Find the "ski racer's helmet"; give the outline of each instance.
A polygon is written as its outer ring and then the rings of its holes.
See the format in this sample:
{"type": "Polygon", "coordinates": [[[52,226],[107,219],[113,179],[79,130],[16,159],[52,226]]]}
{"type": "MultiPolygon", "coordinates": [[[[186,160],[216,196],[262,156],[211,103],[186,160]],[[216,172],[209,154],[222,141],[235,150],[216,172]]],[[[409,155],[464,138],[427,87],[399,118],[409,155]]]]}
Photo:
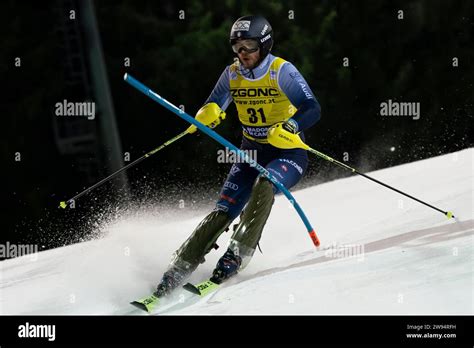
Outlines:
{"type": "MultiPolygon", "coordinates": [[[[236,20],[233,25],[230,34],[230,44],[235,45],[239,39],[252,39],[257,41],[260,49],[260,61],[266,57],[270,51],[273,45],[273,33],[271,25],[264,17],[257,15],[250,15],[248,16],[244,16],[236,20]]],[[[236,53],[234,47],[233,47],[235,54],[236,53]]]]}

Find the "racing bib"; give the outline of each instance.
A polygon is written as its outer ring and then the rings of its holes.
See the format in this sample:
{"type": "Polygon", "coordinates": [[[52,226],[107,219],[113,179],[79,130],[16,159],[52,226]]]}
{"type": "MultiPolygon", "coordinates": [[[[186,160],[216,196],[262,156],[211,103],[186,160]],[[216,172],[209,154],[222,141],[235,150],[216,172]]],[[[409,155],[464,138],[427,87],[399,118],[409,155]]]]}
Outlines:
{"type": "Polygon", "coordinates": [[[243,127],[243,135],[252,140],[262,143],[269,143],[266,139],[268,128],[278,122],[285,121],[292,117],[297,109],[289,100],[285,94],[279,88],[277,79],[280,67],[286,62],[284,59],[276,57],[271,63],[267,72],[261,77],[257,79],[249,79],[242,76],[238,71],[238,62],[230,66],[230,89],[231,95],[236,105],[239,119],[243,127]]]}

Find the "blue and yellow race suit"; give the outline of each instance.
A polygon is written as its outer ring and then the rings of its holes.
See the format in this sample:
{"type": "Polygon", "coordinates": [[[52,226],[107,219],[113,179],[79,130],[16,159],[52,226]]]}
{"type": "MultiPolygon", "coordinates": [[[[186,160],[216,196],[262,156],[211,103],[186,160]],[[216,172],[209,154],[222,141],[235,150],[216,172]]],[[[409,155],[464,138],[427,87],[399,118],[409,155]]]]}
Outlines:
{"type": "MultiPolygon", "coordinates": [[[[306,151],[300,149],[282,150],[267,143],[267,131],[273,124],[283,121],[288,121],[294,125],[304,141],[303,131],[315,124],[320,118],[320,106],[309,86],[293,64],[281,58],[268,54],[258,66],[252,70],[246,69],[237,62],[226,67],[206,102],[215,102],[225,111],[232,100],[236,105],[240,122],[242,124],[243,140],[240,148],[256,155],[256,161],[274,175],[288,189],[294,186],[302,177],[307,167],[308,158],[306,151]]],[[[217,203],[217,209],[226,212],[232,220],[238,216],[249,199],[253,185],[260,172],[242,161],[233,164],[220,194],[220,198],[217,203]]]]}

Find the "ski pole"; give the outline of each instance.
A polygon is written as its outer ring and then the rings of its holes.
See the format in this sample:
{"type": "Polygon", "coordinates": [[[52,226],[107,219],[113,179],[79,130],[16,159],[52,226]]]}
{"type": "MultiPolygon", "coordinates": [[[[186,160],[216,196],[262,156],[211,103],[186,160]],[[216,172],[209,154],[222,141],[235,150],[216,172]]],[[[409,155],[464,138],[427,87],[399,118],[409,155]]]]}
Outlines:
{"type": "Polygon", "coordinates": [[[179,134],[158,147],[148,152],[144,155],[132,162],[113,173],[71,198],[66,201],[60,201],[59,207],[64,209],[75,200],[80,197],[106,182],[118,174],[133,166],[137,164],[143,160],[151,156],[161,150],[165,147],[171,144],[189,133],[191,133],[189,127],[187,130],[179,134]]]}
{"type": "Polygon", "coordinates": [[[244,152],[240,150],[235,146],[217,133],[183,111],[128,74],[124,74],[124,80],[132,86],[153,100],[174,113],[189,123],[195,126],[200,130],[242,158],[252,166],[256,168],[259,172],[273,183],[286,197],[294,207],[304,224],[314,245],[319,247],[320,243],[319,239],[302,209],[291,194],[284,185],[279,182],[270,172],[253,160],[244,152]]]}
{"type": "Polygon", "coordinates": [[[269,143],[276,147],[285,149],[300,148],[308,151],[327,161],[328,161],[354,173],[364,177],[368,179],[416,201],[444,214],[448,218],[456,218],[451,211],[445,211],[434,206],[408,194],[382,182],[365,174],[360,172],[354,168],[349,166],[330,157],[310,147],[302,141],[299,135],[288,132],[281,127],[282,123],[278,123],[271,127],[268,132],[268,139],[269,143]]]}

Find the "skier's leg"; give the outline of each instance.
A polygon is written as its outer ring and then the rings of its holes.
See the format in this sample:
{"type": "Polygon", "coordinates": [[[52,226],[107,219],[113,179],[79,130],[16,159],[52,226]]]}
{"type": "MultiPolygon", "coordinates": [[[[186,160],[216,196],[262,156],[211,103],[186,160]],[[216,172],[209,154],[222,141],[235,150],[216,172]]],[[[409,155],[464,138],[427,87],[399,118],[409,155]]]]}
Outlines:
{"type": "Polygon", "coordinates": [[[204,262],[204,256],[211,251],[219,237],[239,214],[250,196],[252,185],[258,173],[255,169],[244,163],[234,164],[221,191],[220,198],[216,205],[216,209],[206,216],[196,228],[190,236],[173,255],[173,258],[158,287],[157,292],[160,296],[168,293],[182,283],[184,279],[194,271],[200,263],[204,262]]]}
{"type": "Polygon", "coordinates": [[[274,201],[274,195],[273,184],[263,177],[259,177],[254,185],[250,199],[241,216],[241,219],[231,238],[229,246],[226,252],[219,260],[213,273],[211,280],[217,283],[219,283],[237,273],[238,270],[246,266],[253,254],[256,246],[260,238],[262,230],[269,215],[274,201]]]}
{"type": "Polygon", "coordinates": [[[193,272],[204,259],[204,255],[209,252],[222,232],[227,229],[231,222],[227,213],[219,210],[214,210],[204,218],[189,237],[174,254],[171,262],[168,268],[157,287],[157,294],[161,296],[166,294],[182,284],[183,280],[193,272]]]}
{"type": "MultiPolygon", "coordinates": [[[[247,266],[251,259],[254,253],[262,234],[263,229],[270,213],[274,200],[274,195],[277,191],[276,187],[267,179],[260,176],[254,185],[250,199],[241,216],[241,219],[232,236],[227,251],[219,261],[213,273],[213,280],[218,283],[233,275],[239,270],[247,266]]],[[[307,155],[303,152],[295,150],[283,152],[282,157],[272,161],[265,167],[288,189],[292,188],[301,178],[307,166],[307,155]]]]}

